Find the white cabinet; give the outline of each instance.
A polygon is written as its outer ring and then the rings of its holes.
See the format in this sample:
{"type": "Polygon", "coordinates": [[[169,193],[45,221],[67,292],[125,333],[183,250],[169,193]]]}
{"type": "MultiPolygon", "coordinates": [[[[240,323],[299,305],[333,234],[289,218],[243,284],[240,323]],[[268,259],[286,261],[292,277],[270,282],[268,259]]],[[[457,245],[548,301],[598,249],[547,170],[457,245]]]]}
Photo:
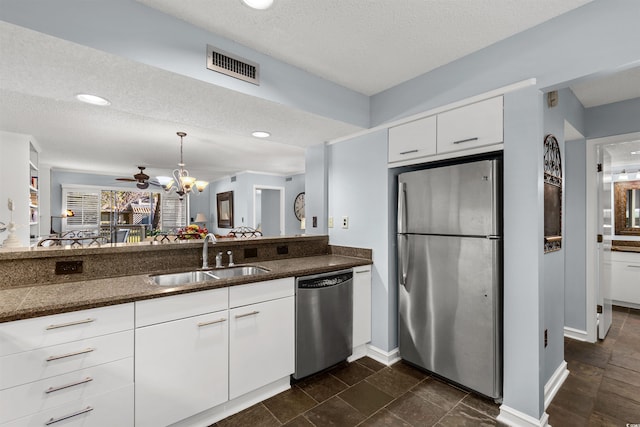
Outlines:
{"type": "Polygon", "coordinates": [[[133,426],[133,303],[43,317],[0,324],[0,424],[13,427],[52,424],[64,420],[64,425],[108,425],[133,426]]]}
{"type": "Polygon", "coordinates": [[[353,269],[353,348],[363,345],[371,341],[371,266],[364,266],[362,267],[357,267],[353,269]]]}
{"type": "Polygon", "coordinates": [[[442,113],[437,116],[437,152],[442,153],[495,144],[503,142],[503,97],[496,97],[442,113]]]}
{"type": "Polygon", "coordinates": [[[229,355],[229,398],[233,399],[294,373],[294,332],[295,309],[294,296],[295,283],[293,278],[283,279],[233,287],[230,294],[229,355]]]}
{"type": "Polygon", "coordinates": [[[146,325],[137,327],[135,333],[135,414],[136,426],[157,426],[171,424],[223,403],[228,400],[228,288],[212,290],[138,302],[136,306],[136,325],[146,325]],[[157,323],[149,324],[155,318],[157,323]]]}
{"type": "Polygon", "coordinates": [[[615,304],[637,308],[640,308],[640,253],[629,252],[611,251],[612,271],[612,277],[611,298],[615,304]]]}
{"type": "Polygon", "coordinates": [[[421,158],[428,160],[429,156],[444,154],[502,143],[503,139],[503,97],[499,96],[457,108],[390,128],[388,138],[388,163],[404,162],[400,164],[412,164],[403,161],[421,158]]]}
{"type": "Polygon", "coordinates": [[[436,116],[431,116],[391,128],[389,130],[389,146],[388,161],[391,162],[401,161],[436,154],[436,116]]]}

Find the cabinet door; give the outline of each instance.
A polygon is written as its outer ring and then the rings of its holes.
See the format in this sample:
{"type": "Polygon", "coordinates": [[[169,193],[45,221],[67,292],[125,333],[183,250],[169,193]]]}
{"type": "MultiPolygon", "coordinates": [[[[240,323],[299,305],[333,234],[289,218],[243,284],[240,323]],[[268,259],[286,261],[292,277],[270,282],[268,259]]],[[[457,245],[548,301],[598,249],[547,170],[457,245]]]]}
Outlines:
{"type": "Polygon", "coordinates": [[[354,268],[353,285],[353,349],[371,341],[371,266],[354,268]]]}
{"type": "Polygon", "coordinates": [[[168,425],[225,402],[228,396],[228,311],[217,312],[135,329],[135,418],[137,427],[168,425]]]}
{"type": "Polygon", "coordinates": [[[436,154],[436,117],[432,116],[397,126],[389,129],[388,162],[395,162],[436,154]]]}
{"type": "Polygon", "coordinates": [[[496,97],[442,113],[437,116],[437,153],[442,153],[501,143],[503,139],[503,97],[496,97]]]}
{"type": "Polygon", "coordinates": [[[636,262],[624,260],[612,262],[612,280],[611,299],[616,302],[636,304],[634,305],[640,305],[640,262],[636,262]]]}
{"type": "Polygon", "coordinates": [[[239,307],[229,311],[230,318],[229,381],[229,397],[232,399],[294,373],[294,297],[287,297],[275,300],[239,307]]]}

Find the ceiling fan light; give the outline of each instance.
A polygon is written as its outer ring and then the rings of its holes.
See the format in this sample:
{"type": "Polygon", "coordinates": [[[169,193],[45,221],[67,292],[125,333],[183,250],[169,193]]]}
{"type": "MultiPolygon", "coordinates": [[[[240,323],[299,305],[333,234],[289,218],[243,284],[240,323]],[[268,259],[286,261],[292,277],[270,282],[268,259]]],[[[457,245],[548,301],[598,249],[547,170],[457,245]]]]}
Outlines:
{"type": "Polygon", "coordinates": [[[252,136],[256,137],[257,138],[267,138],[272,135],[268,132],[264,131],[254,131],[253,133],[252,131],[252,136]]]}
{"type": "Polygon", "coordinates": [[[171,177],[165,176],[157,176],[156,179],[160,185],[164,187],[168,185],[172,185],[173,184],[173,180],[171,177]]]}
{"type": "Polygon", "coordinates": [[[207,187],[208,183],[207,181],[206,181],[199,180],[194,182],[195,186],[199,193],[200,192],[201,192],[207,187]]]}
{"type": "Polygon", "coordinates": [[[260,10],[264,10],[267,9],[272,6],[273,2],[273,0],[242,0],[244,4],[254,9],[260,10]]]}

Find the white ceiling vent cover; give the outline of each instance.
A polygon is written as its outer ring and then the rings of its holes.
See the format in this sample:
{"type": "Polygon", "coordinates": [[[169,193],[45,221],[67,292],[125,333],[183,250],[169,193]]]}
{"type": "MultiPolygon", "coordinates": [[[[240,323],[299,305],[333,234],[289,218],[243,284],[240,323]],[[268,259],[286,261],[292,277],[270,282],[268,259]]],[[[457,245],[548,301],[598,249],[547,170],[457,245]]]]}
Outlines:
{"type": "Polygon", "coordinates": [[[249,61],[245,59],[229,53],[212,45],[207,45],[207,69],[214,71],[254,84],[259,85],[259,64],[249,61]]]}

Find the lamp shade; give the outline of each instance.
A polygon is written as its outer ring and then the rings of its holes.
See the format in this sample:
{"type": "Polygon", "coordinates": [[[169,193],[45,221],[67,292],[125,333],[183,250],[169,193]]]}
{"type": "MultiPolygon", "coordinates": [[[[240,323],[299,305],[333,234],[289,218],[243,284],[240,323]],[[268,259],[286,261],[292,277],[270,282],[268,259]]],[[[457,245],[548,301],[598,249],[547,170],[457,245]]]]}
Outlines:
{"type": "Polygon", "coordinates": [[[194,221],[196,223],[203,223],[207,222],[207,219],[204,213],[197,213],[197,214],[194,221]]]}

